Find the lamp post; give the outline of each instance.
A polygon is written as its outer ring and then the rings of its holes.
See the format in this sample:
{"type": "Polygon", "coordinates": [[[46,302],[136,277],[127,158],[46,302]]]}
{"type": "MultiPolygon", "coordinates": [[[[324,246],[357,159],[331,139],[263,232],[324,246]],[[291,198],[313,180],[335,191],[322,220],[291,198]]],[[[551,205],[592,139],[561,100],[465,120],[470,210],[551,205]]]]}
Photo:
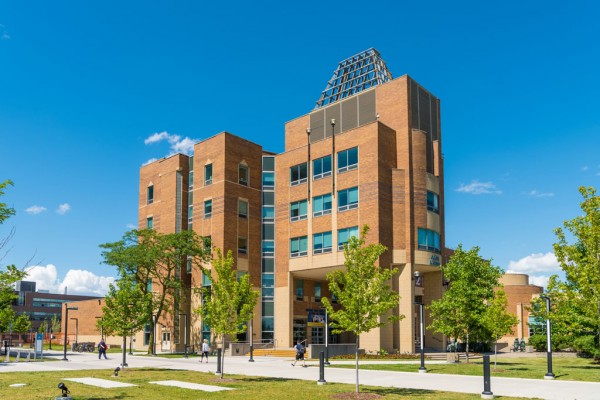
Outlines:
{"type": "Polygon", "coordinates": [[[71,320],[75,320],[76,324],[76,338],[75,343],[77,346],[78,340],[78,318],[71,318],[71,320]]]}
{"type": "Polygon", "coordinates": [[[68,360],[66,356],[67,350],[67,346],[68,326],[68,319],[69,321],[68,314],[69,310],[78,310],[78,307],[68,307],[68,304],[65,303],[65,329],[63,341],[64,349],[63,361],[68,361],[68,360]]]}
{"type": "Polygon", "coordinates": [[[49,350],[52,350],[52,333],[53,335],[52,328],[52,323],[49,319],[49,324],[48,326],[50,338],[49,345],[49,350]]]}
{"type": "Polygon", "coordinates": [[[427,371],[424,364],[424,305],[421,301],[420,303],[414,303],[419,306],[420,318],[420,359],[421,365],[420,363],[419,373],[426,373],[427,371]]]}
{"type": "Polygon", "coordinates": [[[330,366],[329,357],[328,346],[329,328],[328,315],[327,308],[323,306],[321,308],[325,310],[325,355],[324,353],[325,358],[324,365],[330,366]]]}
{"type": "Polygon", "coordinates": [[[249,342],[250,346],[250,359],[247,361],[251,362],[254,362],[253,355],[253,315],[250,320],[249,332],[250,336],[249,342]]]}
{"type": "Polygon", "coordinates": [[[152,352],[152,356],[156,356],[156,332],[157,320],[158,316],[157,315],[153,315],[152,317],[153,327],[153,340],[152,347],[153,345],[152,352]]]}
{"type": "Polygon", "coordinates": [[[550,299],[548,296],[542,296],[540,297],[546,301],[547,315],[546,323],[547,333],[547,365],[548,371],[543,378],[551,380],[555,379],[555,376],[552,371],[552,363],[551,330],[550,312],[551,308],[550,299]]]}
{"type": "Polygon", "coordinates": [[[179,314],[179,316],[183,315],[184,317],[184,358],[188,359],[188,353],[187,348],[188,350],[187,337],[187,325],[188,327],[187,320],[187,314],[185,313],[181,313],[183,314],[179,314]]]}

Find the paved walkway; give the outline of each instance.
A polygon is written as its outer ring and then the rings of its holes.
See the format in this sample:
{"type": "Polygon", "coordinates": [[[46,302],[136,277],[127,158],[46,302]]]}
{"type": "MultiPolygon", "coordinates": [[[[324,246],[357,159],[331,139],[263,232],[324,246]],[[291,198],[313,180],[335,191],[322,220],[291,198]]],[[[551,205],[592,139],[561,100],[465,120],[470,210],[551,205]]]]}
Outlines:
{"type": "MultiPolygon", "coordinates": [[[[491,388],[494,395],[563,400],[600,400],[600,383],[590,382],[579,382],[558,380],[503,378],[492,377],[491,388]]],[[[437,374],[422,374],[416,373],[361,370],[359,374],[360,384],[375,386],[447,391],[480,394],[483,390],[483,377],[437,374]]],[[[308,363],[308,368],[290,366],[291,359],[267,357],[256,357],[254,363],[249,363],[247,357],[225,357],[224,374],[236,374],[254,376],[309,380],[316,382],[319,378],[319,367],[315,362],[308,363]]],[[[95,369],[114,369],[122,362],[121,354],[109,353],[109,360],[99,360],[96,353],[68,353],[68,361],[0,363],[0,372],[61,371],[95,369]]],[[[197,357],[191,359],[150,357],[144,355],[126,356],[130,368],[146,367],[170,369],[183,369],[204,372],[215,372],[217,362],[213,356],[208,363],[200,363],[197,357]]],[[[355,384],[355,369],[325,368],[325,381],[331,382],[355,384]]],[[[59,360],[63,358],[63,353],[53,352],[51,357],[59,360]]],[[[334,365],[348,362],[333,361],[334,365]]],[[[360,361],[363,365],[369,361],[360,361]]]]}

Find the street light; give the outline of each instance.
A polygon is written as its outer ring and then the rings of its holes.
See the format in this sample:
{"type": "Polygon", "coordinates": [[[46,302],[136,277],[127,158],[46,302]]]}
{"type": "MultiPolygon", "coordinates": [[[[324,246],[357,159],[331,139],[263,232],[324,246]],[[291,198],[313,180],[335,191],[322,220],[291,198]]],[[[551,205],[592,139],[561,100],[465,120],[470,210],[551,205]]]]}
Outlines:
{"type": "Polygon", "coordinates": [[[76,324],[76,338],[75,343],[77,346],[78,340],[78,318],[72,318],[70,319],[75,320],[76,324]]]}
{"type": "Polygon", "coordinates": [[[187,348],[188,350],[187,337],[187,325],[188,327],[187,320],[187,314],[185,313],[181,313],[183,314],[179,314],[179,316],[183,315],[184,317],[184,358],[188,359],[188,353],[187,348]]]}
{"type": "MultiPolygon", "coordinates": [[[[426,373],[427,371],[424,364],[424,305],[422,300],[418,302],[414,302],[414,304],[419,306],[420,322],[420,358],[421,364],[419,369],[419,373],[426,373]]],[[[414,274],[415,286],[422,286],[421,275],[421,271],[415,271],[414,274]]]]}
{"type": "Polygon", "coordinates": [[[546,325],[547,329],[547,364],[548,372],[545,374],[544,379],[552,380],[556,378],[552,371],[552,358],[551,335],[551,327],[550,314],[551,306],[549,297],[544,295],[545,296],[539,296],[546,301],[547,315],[546,325]]]}
{"type": "Polygon", "coordinates": [[[69,321],[68,314],[69,310],[78,310],[78,307],[69,307],[65,302],[65,331],[63,340],[64,350],[64,355],[62,360],[64,361],[68,361],[67,357],[66,356],[67,350],[67,346],[68,326],[68,319],[69,321]]]}
{"type": "Polygon", "coordinates": [[[252,362],[254,362],[253,355],[253,315],[250,320],[250,327],[249,325],[250,331],[249,333],[250,337],[249,341],[250,349],[250,359],[247,361],[252,362]]]}
{"type": "Polygon", "coordinates": [[[328,315],[327,308],[323,306],[321,308],[325,310],[325,358],[324,365],[325,365],[329,366],[330,364],[329,360],[328,345],[329,330],[328,315]]]}
{"type": "Polygon", "coordinates": [[[157,320],[158,316],[157,315],[153,315],[152,317],[153,327],[153,340],[152,347],[153,345],[152,352],[152,356],[156,356],[156,332],[157,320]]]}

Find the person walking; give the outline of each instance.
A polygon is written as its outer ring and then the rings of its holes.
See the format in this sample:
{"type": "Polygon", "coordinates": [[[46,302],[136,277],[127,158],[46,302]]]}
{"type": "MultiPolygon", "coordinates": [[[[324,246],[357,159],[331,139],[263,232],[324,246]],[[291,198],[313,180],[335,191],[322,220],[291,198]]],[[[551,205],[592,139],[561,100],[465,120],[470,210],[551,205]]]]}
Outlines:
{"type": "Polygon", "coordinates": [[[98,358],[101,359],[102,355],[104,355],[104,358],[107,359],[106,352],[107,346],[104,340],[104,338],[101,338],[100,343],[99,341],[98,348],[99,354],[98,358]]]}
{"type": "Polygon", "coordinates": [[[295,361],[290,365],[294,367],[296,363],[300,360],[302,361],[303,367],[307,367],[305,363],[305,359],[304,355],[305,355],[306,348],[303,346],[301,341],[298,341],[296,345],[294,347],[296,351],[295,361]]]}
{"type": "Polygon", "coordinates": [[[205,356],[206,358],[206,363],[208,363],[208,357],[210,349],[207,339],[204,339],[202,344],[201,361],[200,360],[201,364],[205,356]]]}

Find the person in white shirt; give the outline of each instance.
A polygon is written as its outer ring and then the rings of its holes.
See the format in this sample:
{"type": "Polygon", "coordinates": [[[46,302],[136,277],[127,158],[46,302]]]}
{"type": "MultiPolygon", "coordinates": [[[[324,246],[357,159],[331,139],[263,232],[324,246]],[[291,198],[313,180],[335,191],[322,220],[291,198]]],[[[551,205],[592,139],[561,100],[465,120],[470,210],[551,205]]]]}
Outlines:
{"type": "Polygon", "coordinates": [[[204,339],[202,344],[201,363],[203,360],[205,356],[206,358],[206,363],[208,363],[208,355],[210,350],[209,346],[208,341],[207,339],[204,339]]]}

